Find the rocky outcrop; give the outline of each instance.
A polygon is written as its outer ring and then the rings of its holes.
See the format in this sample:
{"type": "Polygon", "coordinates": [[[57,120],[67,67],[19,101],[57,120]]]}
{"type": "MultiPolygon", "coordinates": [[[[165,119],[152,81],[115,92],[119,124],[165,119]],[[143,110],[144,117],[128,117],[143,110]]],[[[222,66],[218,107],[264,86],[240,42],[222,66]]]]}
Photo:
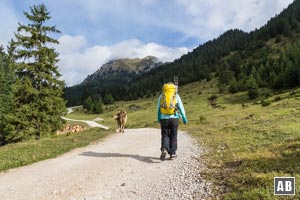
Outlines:
{"type": "Polygon", "coordinates": [[[108,78],[112,76],[123,74],[132,75],[138,75],[147,72],[161,64],[156,57],[151,56],[147,56],[147,57],[141,59],[137,58],[133,59],[121,59],[113,60],[103,65],[94,73],[90,75],[84,80],[82,84],[85,84],[91,81],[108,78]]]}

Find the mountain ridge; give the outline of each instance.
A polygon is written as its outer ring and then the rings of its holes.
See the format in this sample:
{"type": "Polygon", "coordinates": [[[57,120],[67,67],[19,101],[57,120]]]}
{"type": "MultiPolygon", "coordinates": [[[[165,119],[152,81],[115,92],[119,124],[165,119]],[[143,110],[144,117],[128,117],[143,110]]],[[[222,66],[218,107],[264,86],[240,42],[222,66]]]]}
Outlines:
{"type": "Polygon", "coordinates": [[[143,58],[133,58],[115,59],[108,62],[102,65],[97,71],[92,74],[87,76],[81,84],[87,84],[90,82],[96,81],[102,79],[108,79],[113,76],[123,75],[124,76],[133,76],[142,74],[149,71],[153,69],[161,64],[156,57],[152,56],[147,56],[143,58]]]}
{"type": "Polygon", "coordinates": [[[147,72],[135,77],[124,85],[116,87],[112,84],[107,91],[99,91],[95,90],[90,87],[85,88],[92,97],[96,93],[102,96],[107,92],[111,93],[114,99],[119,100],[133,100],[139,98],[156,95],[161,88],[162,84],[169,81],[173,81],[174,76],[179,76],[179,85],[184,85],[189,83],[206,79],[218,78],[220,91],[229,91],[233,92],[240,91],[246,91],[249,78],[253,80],[258,87],[266,87],[278,89],[284,87],[288,88],[293,86],[300,85],[300,78],[297,78],[296,74],[300,73],[300,43],[298,42],[300,38],[300,0],[296,0],[279,14],[269,20],[264,26],[249,33],[237,29],[229,30],[225,32],[217,38],[200,45],[193,50],[170,63],[165,63],[147,72]]]}

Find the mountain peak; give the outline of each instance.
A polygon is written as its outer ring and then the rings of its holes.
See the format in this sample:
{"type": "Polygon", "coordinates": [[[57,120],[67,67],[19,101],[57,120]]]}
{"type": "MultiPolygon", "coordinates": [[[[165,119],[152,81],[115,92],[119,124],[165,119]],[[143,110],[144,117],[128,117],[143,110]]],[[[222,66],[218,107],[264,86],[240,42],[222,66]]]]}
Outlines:
{"type": "Polygon", "coordinates": [[[90,75],[84,80],[82,84],[86,84],[86,83],[100,79],[104,79],[117,76],[122,76],[123,78],[135,76],[149,71],[154,68],[160,65],[161,64],[156,57],[152,56],[146,56],[148,57],[140,58],[142,59],[138,58],[129,59],[131,58],[118,59],[112,60],[104,64],[94,73],[90,75]]]}

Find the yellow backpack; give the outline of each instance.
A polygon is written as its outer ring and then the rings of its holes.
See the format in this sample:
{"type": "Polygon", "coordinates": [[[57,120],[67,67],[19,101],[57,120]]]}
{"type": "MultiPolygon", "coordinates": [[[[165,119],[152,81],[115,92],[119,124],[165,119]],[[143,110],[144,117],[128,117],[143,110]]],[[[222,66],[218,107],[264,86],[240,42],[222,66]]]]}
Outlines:
{"type": "Polygon", "coordinates": [[[175,85],[172,83],[167,83],[163,85],[162,90],[162,96],[160,102],[160,110],[162,114],[166,114],[170,115],[175,114],[175,113],[177,109],[177,103],[176,92],[177,90],[176,85],[175,85]]]}

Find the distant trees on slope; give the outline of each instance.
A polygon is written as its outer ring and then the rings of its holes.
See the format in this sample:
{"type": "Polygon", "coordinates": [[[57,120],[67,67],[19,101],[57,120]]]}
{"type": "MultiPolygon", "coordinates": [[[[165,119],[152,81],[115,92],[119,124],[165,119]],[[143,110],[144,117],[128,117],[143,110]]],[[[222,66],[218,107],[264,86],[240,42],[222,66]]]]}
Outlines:
{"type": "Polygon", "coordinates": [[[133,100],[138,98],[149,97],[157,94],[160,90],[163,83],[173,80],[173,76],[178,76],[180,81],[180,85],[184,85],[199,80],[210,80],[213,78],[218,78],[219,82],[220,91],[228,91],[232,93],[243,91],[248,91],[250,98],[256,98],[258,94],[257,92],[259,87],[267,87],[275,89],[290,88],[300,85],[299,71],[300,65],[299,59],[300,55],[300,45],[299,41],[300,37],[300,0],[295,0],[291,5],[280,14],[270,20],[266,25],[259,29],[248,33],[238,30],[229,30],[216,39],[205,43],[199,46],[192,51],[171,63],[166,63],[140,76],[134,78],[129,82],[125,84],[116,86],[114,85],[101,90],[101,84],[97,85],[80,85],[67,89],[65,96],[69,103],[75,105],[80,105],[88,96],[95,97],[100,95],[103,99],[107,92],[111,94],[114,100],[133,100]]]}
{"type": "Polygon", "coordinates": [[[248,33],[238,30],[229,30],[218,38],[201,45],[189,53],[171,63],[166,64],[142,76],[137,78],[129,85],[127,93],[134,93],[141,97],[145,96],[149,91],[153,94],[160,90],[161,84],[167,81],[171,81],[174,75],[179,77],[181,85],[195,81],[206,79],[210,80],[214,74],[218,79],[221,91],[227,90],[233,93],[241,91],[248,91],[249,98],[253,99],[258,96],[258,87],[267,87],[275,89],[291,88],[300,85],[300,45],[299,41],[300,37],[300,0],[296,0],[286,9],[279,15],[273,18],[264,26],[261,29],[248,33]]]}

